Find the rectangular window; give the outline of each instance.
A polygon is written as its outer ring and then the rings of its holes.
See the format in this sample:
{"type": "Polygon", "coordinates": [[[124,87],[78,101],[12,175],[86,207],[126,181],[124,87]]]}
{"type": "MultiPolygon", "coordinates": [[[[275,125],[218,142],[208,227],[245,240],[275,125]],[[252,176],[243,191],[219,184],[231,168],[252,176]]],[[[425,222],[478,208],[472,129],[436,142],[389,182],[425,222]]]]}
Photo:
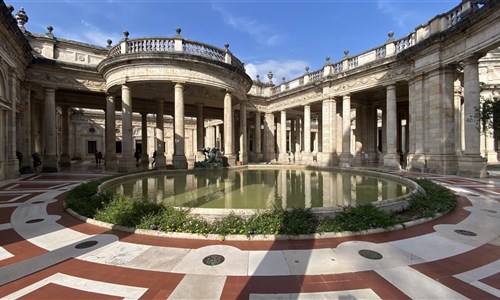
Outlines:
{"type": "Polygon", "coordinates": [[[87,154],[94,154],[96,152],[97,148],[97,142],[95,141],[88,141],[87,144],[87,154]]]}

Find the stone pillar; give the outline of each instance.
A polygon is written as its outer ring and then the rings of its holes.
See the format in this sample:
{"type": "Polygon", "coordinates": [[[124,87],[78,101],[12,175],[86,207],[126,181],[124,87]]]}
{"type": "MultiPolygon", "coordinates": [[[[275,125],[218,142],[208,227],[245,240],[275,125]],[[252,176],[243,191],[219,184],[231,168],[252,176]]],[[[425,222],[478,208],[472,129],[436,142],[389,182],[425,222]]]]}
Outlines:
{"type": "Polygon", "coordinates": [[[155,145],[156,155],[154,167],[157,169],[166,169],[165,145],[164,138],[164,99],[159,98],[161,99],[157,99],[156,117],[155,140],[155,145]]]}
{"type": "Polygon", "coordinates": [[[174,168],[179,169],[187,169],[187,161],[185,153],[185,129],[184,118],[185,118],[184,111],[184,86],[180,83],[176,83],[175,86],[174,113],[174,154],[172,159],[174,168]]]}
{"type": "Polygon", "coordinates": [[[148,113],[142,111],[141,116],[141,133],[142,147],[141,160],[141,164],[144,165],[148,166],[149,165],[148,144],[148,124],[147,119],[148,113]]]}
{"type": "Polygon", "coordinates": [[[424,171],[425,167],[424,140],[425,128],[424,124],[425,120],[423,99],[424,87],[424,80],[423,75],[417,75],[409,83],[409,131],[409,141],[410,139],[409,148],[408,161],[411,163],[410,170],[417,171],[424,171]]]}
{"type": "Polygon", "coordinates": [[[60,166],[63,167],[71,167],[71,161],[69,153],[69,115],[68,113],[69,109],[67,106],[63,106],[62,109],[62,125],[61,129],[62,133],[62,151],[60,159],[60,166]]]}
{"type": "MultiPolygon", "coordinates": [[[[480,156],[480,133],[474,122],[464,122],[465,148],[464,155],[460,156],[458,175],[474,177],[483,177],[487,176],[486,167],[486,161],[480,156]]],[[[478,58],[474,57],[464,60],[464,111],[465,119],[473,119],[475,114],[476,109],[480,106],[480,92],[479,83],[478,58]]]]}
{"type": "Polygon", "coordinates": [[[334,98],[328,98],[322,102],[322,112],[321,116],[322,122],[322,152],[318,154],[318,161],[321,165],[326,166],[332,166],[335,160],[337,160],[336,155],[337,140],[336,137],[336,102],[334,98]]]}
{"type": "Polygon", "coordinates": [[[32,94],[31,90],[27,87],[25,87],[26,94],[24,98],[24,105],[22,119],[23,137],[22,142],[23,145],[21,150],[17,150],[22,152],[23,158],[21,165],[21,170],[25,170],[28,172],[32,172],[32,161],[31,157],[32,151],[32,146],[35,139],[34,136],[34,130],[32,130],[32,120],[31,116],[32,110],[32,100],[31,96],[32,94]]]}
{"type": "Polygon", "coordinates": [[[352,162],[351,145],[351,114],[350,95],[344,95],[342,101],[342,152],[340,156],[339,166],[345,168],[350,167],[352,162]]]}
{"type": "MultiPolygon", "coordinates": [[[[19,83],[16,77],[12,71],[10,78],[10,86],[8,83],[6,88],[10,88],[11,109],[7,113],[7,139],[6,143],[7,157],[6,167],[5,178],[15,178],[19,176],[19,162],[17,158],[16,151],[18,151],[17,146],[17,125],[17,118],[16,114],[17,110],[17,102],[19,87],[19,83]]],[[[54,108],[55,110],[55,103],[54,108]]]]}
{"type": "Polygon", "coordinates": [[[265,161],[270,162],[276,160],[275,145],[275,124],[274,115],[270,113],[266,113],[264,117],[264,148],[265,146],[264,157],[265,161]]]}
{"type": "Polygon", "coordinates": [[[462,117],[461,119],[462,113],[462,89],[460,80],[456,79],[454,82],[454,120],[455,128],[454,126],[455,134],[455,152],[458,156],[462,156],[462,117]]]}
{"type": "Polygon", "coordinates": [[[45,87],[44,116],[44,142],[45,150],[43,162],[43,172],[58,172],[59,170],[57,152],[57,141],[56,118],[55,93],[55,89],[51,87],[45,87]]]}
{"type": "Polygon", "coordinates": [[[297,118],[295,121],[295,151],[294,155],[295,159],[296,162],[300,160],[301,144],[302,139],[301,138],[301,129],[302,125],[301,122],[301,118],[297,118]]]}
{"type": "Polygon", "coordinates": [[[234,129],[233,118],[232,95],[228,90],[225,95],[224,102],[224,155],[227,160],[227,164],[230,166],[234,166],[236,162],[236,158],[234,154],[233,143],[234,129]]]}
{"type": "Polygon", "coordinates": [[[255,161],[258,162],[262,161],[263,157],[262,154],[262,150],[261,121],[261,113],[256,111],[255,116],[255,152],[256,158],[255,156],[255,161]]]}
{"type": "Polygon", "coordinates": [[[220,148],[218,149],[222,148],[221,134],[220,131],[220,124],[218,124],[214,126],[215,133],[214,137],[214,141],[213,142],[215,147],[220,148]]]}
{"type": "Polygon", "coordinates": [[[198,102],[197,107],[197,116],[196,120],[197,120],[196,134],[197,140],[196,138],[197,143],[196,148],[196,161],[204,161],[205,157],[204,153],[200,150],[204,148],[205,148],[204,141],[204,125],[203,108],[203,104],[198,102]]]}
{"type": "Polygon", "coordinates": [[[302,149],[303,147],[303,152],[301,155],[301,164],[303,164],[307,165],[313,163],[313,155],[311,151],[311,109],[310,105],[305,105],[304,108],[304,117],[303,132],[304,136],[303,143],[302,149]]]}
{"type": "Polygon", "coordinates": [[[279,144],[280,142],[279,153],[279,162],[284,163],[288,162],[288,155],[286,150],[287,148],[287,134],[286,117],[286,110],[282,110],[280,114],[280,139],[279,144]]]}
{"type": "Polygon", "coordinates": [[[396,85],[389,85],[387,87],[386,110],[386,114],[385,118],[386,122],[387,141],[386,152],[384,156],[384,167],[391,169],[400,169],[400,161],[399,156],[397,153],[397,114],[396,91],[396,85]]]}
{"type": "Polygon", "coordinates": [[[128,172],[136,169],[136,162],[134,156],[134,152],[132,122],[132,116],[133,112],[132,107],[132,97],[130,88],[125,84],[121,86],[122,98],[122,156],[119,161],[118,170],[121,172],[128,172]]]}
{"type": "Polygon", "coordinates": [[[105,114],[106,112],[105,127],[105,139],[106,143],[105,156],[105,169],[115,170],[117,168],[116,145],[116,118],[115,111],[116,107],[115,102],[115,96],[108,94],[106,98],[106,107],[105,114]]]}
{"type": "Polygon", "coordinates": [[[241,101],[240,104],[240,136],[239,141],[240,145],[239,154],[239,160],[242,165],[248,164],[248,154],[247,143],[248,145],[247,136],[247,130],[246,109],[246,101],[241,101]]]}

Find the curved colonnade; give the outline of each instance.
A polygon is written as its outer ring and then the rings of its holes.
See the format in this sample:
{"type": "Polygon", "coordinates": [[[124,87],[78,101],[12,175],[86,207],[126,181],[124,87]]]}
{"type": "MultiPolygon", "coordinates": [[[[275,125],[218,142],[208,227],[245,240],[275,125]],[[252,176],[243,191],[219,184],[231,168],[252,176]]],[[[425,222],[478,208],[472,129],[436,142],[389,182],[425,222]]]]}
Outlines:
{"type": "Polygon", "coordinates": [[[486,176],[486,162],[498,162],[496,141],[487,135],[481,136],[474,123],[468,121],[480,104],[480,96],[496,95],[499,78],[495,70],[500,63],[499,46],[499,5],[494,1],[475,2],[465,1],[447,13],[437,16],[405,37],[396,40],[391,32],[385,44],[355,56],[346,51],[342,61],[332,63],[327,56],[324,67],[294,79],[274,85],[272,72],[268,74],[269,81],[252,80],[245,72],[244,66],[231,52],[226,44],[224,49],[182,38],[180,28],[172,38],[130,38],[127,31],[119,43],[104,48],[54,37],[51,26],[43,36],[30,33],[24,29],[23,11],[11,16],[17,23],[17,28],[11,23],[12,39],[24,45],[25,60],[14,64],[7,82],[11,90],[4,99],[12,99],[3,134],[8,146],[3,150],[2,178],[14,177],[21,168],[31,166],[30,155],[35,152],[42,154],[44,171],[50,172],[71,166],[71,160],[92,157],[96,151],[103,151],[106,168],[127,171],[136,170],[138,163],[149,164],[152,153],[156,151],[155,168],[191,168],[195,162],[204,158],[199,149],[206,147],[220,147],[229,166],[258,162],[275,162],[308,165],[344,167],[382,165],[387,168],[478,177],[486,176]],[[136,151],[143,153],[140,162],[133,157],[136,151]],[[18,152],[25,158],[18,166],[16,158],[18,152]]]}

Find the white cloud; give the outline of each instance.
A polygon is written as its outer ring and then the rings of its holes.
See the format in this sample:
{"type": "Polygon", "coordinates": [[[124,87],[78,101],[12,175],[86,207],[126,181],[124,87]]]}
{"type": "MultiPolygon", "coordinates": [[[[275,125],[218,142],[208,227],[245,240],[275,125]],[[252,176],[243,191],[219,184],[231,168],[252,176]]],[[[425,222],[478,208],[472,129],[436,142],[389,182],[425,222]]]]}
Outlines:
{"type": "Polygon", "coordinates": [[[394,20],[398,26],[402,27],[406,27],[411,21],[411,19],[414,14],[411,10],[408,10],[400,6],[401,3],[395,2],[391,2],[384,0],[379,0],[377,3],[378,10],[385,14],[390,16],[394,20]]]}
{"type": "Polygon", "coordinates": [[[273,74],[273,83],[282,83],[282,77],[285,77],[287,81],[296,78],[301,75],[305,74],[305,67],[309,65],[306,61],[298,60],[285,60],[281,61],[275,60],[268,60],[264,62],[250,63],[245,65],[246,72],[252,79],[256,79],[256,75],[259,75],[261,81],[266,82],[268,81],[267,75],[270,70],[273,74]]]}
{"type": "Polygon", "coordinates": [[[212,4],[212,9],[218,12],[222,15],[224,22],[237,30],[242,31],[254,37],[258,43],[270,46],[279,45],[283,41],[283,37],[278,34],[274,33],[272,29],[265,25],[259,23],[255,20],[243,17],[235,16],[221,6],[217,4],[212,4]]]}
{"type": "Polygon", "coordinates": [[[101,29],[88,21],[82,20],[81,22],[85,29],[81,34],[83,38],[81,40],[97,45],[106,45],[106,40],[111,39],[115,45],[119,41],[121,37],[117,33],[113,33],[105,32],[101,29]]]}

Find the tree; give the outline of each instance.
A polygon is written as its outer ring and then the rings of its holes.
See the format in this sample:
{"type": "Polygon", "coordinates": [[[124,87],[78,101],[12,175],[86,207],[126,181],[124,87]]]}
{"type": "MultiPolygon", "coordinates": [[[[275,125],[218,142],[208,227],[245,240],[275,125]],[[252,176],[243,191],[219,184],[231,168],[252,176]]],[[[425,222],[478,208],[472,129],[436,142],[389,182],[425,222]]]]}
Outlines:
{"type": "Polygon", "coordinates": [[[477,107],[475,113],[471,121],[475,122],[477,128],[485,134],[488,135],[492,135],[496,140],[500,140],[500,97],[496,96],[491,98],[482,98],[481,105],[478,109],[477,107]]]}

